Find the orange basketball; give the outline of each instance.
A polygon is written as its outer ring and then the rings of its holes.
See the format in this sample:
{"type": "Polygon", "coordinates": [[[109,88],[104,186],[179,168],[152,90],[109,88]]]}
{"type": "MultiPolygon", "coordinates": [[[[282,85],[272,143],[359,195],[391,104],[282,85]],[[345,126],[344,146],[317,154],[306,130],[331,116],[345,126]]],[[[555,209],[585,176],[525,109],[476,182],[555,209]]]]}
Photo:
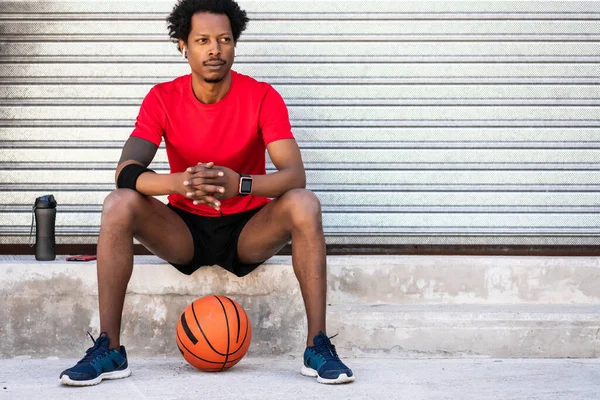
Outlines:
{"type": "Polygon", "coordinates": [[[230,368],[239,362],[245,355],[251,342],[252,330],[250,320],[241,306],[233,300],[224,296],[206,296],[196,300],[187,307],[181,315],[177,325],[176,338],[177,345],[185,360],[193,366],[204,371],[218,372],[230,368]]]}

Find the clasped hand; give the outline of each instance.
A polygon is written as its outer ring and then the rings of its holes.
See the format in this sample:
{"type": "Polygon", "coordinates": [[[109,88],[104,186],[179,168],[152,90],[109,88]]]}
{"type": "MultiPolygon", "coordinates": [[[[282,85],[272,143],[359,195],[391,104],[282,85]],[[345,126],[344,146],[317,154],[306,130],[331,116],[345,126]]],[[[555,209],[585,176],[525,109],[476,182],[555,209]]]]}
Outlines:
{"type": "Polygon", "coordinates": [[[188,168],[184,173],[184,181],[183,183],[186,197],[194,200],[193,204],[205,204],[219,211],[222,203],[218,200],[224,200],[236,196],[238,193],[239,177],[238,173],[228,168],[220,166],[215,166],[213,162],[207,163],[199,163],[195,166],[188,168]]]}

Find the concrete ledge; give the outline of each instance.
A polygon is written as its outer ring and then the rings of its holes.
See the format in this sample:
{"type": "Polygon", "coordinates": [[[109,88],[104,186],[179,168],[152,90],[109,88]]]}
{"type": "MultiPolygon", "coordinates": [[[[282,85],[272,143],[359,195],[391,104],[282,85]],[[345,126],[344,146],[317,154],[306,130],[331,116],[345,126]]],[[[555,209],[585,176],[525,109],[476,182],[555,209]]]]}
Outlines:
{"type": "MultiPolygon", "coordinates": [[[[328,300],[330,304],[358,303],[363,304],[573,304],[600,304],[600,257],[436,256],[329,256],[328,261],[328,300]]],[[[191,276],[182,275],[164,261],[152,256],[136,256],[134,272],[127,292],[133,294],[160,295],[203,295],[217,293],[227,294],[264,295],[274,292],[285,292],[298,287],[291,266],[291,257],[282,256],[274,257],[248,276],[240,279],[215,266],[202,268],[191,276]]],[[[65,281],[76,280],[89,295],[97,295],[95,262],[79,263],[65,261],[63,256],[52,262],[38,262],[31,256],[5,256],[0,256],[0,290],[10,290],[12,285],[26,284],[30,286],[37,282],[44,286],[44,293],[49,296],[68,295],[73,288],[65,281]]]]}
{"type": "Polygon", "coordinates": [[[408,305],[349,305],[334,307],[329,312],[330,327],[344,339],[340,345],[340,353],[363,357],[441,358],[478,357],[524,358],[551,358],[600,357],[600,306],[548,305],[408,305]]]}
{"type": "MultiPolygon", "coordinates": [[[[335,343],[344,356],[388,355],[410,357],[596,357],[599,314],[595,311],[600,302],[600,262],[594,257],[515,257],[329,256],[328,330],[329,334],[340,333],[335,343]]],[[[238,301],[250,315],[254,332],[250,355],[301,354],[305,340],[306,324],[302,299],[289,257],[275,257],[245,278],[238,278],[216,266],[203,268],[191,276],[182,275],[161,259],[136,256],[134,272],[128,290],[123,318],[123,342],[133,356],[177,356],[174,335],[177,319],[184,308],[198,297],[213,294],[226,295],[238,301]]],[[[78,357],[89,344],[84,331],[99,332],[95,262],[83,263],[64,262],[64,257],[52,262],[37,262],[30,256],[2,256],[0,262],[0,358],[10,358],[16,355],[78,357]]]]}

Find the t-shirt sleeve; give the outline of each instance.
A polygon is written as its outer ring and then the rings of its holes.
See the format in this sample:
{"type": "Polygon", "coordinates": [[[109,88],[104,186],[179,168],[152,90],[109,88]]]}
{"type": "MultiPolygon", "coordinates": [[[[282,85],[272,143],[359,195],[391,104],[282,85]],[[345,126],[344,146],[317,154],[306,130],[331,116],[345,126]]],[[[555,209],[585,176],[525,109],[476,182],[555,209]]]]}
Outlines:
{"type": "Polygon", "coordinates": [[[283,99],[279,93],[273,88],[269,86],[264,98],[260,109],[259,122],[260,131],[265,145],[277,140],[286,139],[294,139],[292,131],[287,108],[283,99]]]}
{"type": "Polygon", "coordinates": [[[131,135],[137,137],[147,140],[158,146],[160,145],[164,132],[166,114],[163,106],[154,87],[146,96],[143,101],[138,115],[136,120],[135,127],[131,135]]]}

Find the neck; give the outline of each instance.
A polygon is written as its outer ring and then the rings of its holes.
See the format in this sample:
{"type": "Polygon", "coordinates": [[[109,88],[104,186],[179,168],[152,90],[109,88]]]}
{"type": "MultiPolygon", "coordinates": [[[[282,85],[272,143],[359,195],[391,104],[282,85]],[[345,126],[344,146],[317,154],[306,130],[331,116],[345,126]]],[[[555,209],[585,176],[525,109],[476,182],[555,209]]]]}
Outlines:
{"type": "Polygon", "coordinates": [[[192,72],[192,89],[197,100],[204,104],[213,104],[223,99],[228,92],[231,86],[231,71],[229,71],[225,77],[220,82],[214,83],[208,83],[192,72]]]}

